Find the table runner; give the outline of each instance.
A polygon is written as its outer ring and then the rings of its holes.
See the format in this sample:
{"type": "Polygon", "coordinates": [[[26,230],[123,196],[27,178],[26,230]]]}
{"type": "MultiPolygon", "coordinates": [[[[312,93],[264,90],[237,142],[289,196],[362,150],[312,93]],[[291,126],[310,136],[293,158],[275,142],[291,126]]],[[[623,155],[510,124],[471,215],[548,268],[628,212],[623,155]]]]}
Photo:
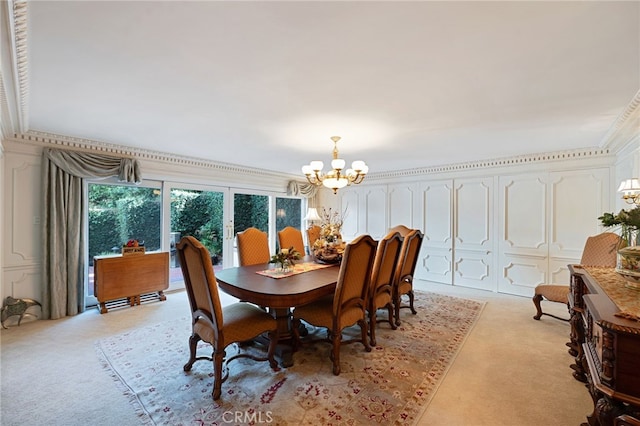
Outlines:
{"type": "Polygon", "coordinates": [[[284,278],[303,273],[323,268],[331,267],[335,265],[329,264],[322,264],[311,262],[307,262],[299,264],[294,264],[293,269],[285,272],[279,268],[277,268],[259,271],[255,272],[258,274],[276,279],[284,278]]]}

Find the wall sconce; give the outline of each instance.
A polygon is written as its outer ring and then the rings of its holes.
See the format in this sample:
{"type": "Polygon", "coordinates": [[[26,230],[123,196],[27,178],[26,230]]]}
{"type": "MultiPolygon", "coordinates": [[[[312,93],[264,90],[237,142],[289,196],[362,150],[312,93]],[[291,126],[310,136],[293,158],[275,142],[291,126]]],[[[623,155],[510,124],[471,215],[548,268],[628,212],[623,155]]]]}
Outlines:
{"type": "Polygon", "coordinates": [[[640,204],[640,180],[636,178],[632,179],[627,179],[621,182],[621,183],[617,191],[623,193],[622,197],[626,203],[636,205],[640,204]]]}

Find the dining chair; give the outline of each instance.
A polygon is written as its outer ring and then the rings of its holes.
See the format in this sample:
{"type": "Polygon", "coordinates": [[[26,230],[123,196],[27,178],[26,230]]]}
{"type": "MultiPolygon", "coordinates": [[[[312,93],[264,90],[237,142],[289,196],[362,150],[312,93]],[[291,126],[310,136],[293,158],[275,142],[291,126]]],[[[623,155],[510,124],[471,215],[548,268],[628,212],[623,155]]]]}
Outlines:
{"type": "Polygon", "coordinates": [[[403,238],[407,236],[412,230],[412,229],[400,224],[390,228],[388,232],[399,232],[400,234],[403,238]]]}
{"type": "Polygon", "coordinates": [[[320,238],[321,228],[320,226],[316,225],[311,225],[307,230],[307,242],[308,246],[309,254],[313,254],[314,243],[320,238]]]}
{"type": "MultiPolygon", "coordinates": [[[[394,280],[393,297],[396,325],[400,326],[400,309],[405,308],[409,308],[414,316],[417,312],[414,307],[414,297],[413,286],[414,274],[423,240],[424,235],[419,229],[412,229],[404,235],[404,239],[397,265],[394,280]],[[402,305],[402,296],[406,294],[409,298],[409,305],[402,305]]],[[[399,230],[400,234],[408,229],[402,225],[391,229],[399,230]]]]}
{"type": "MultiPolygon", "coordinates": [[[[617,250],[620,244],[620,235],[609,232],[605,232],[597,235],[588,237],[585,243],[580,263],[583,266],[609,267],[614,268],[617,262],[617,250]]],[[[534,295],[532,299],[537,312],[533,318],[538,321],[543,314],[564,321],[569,321],[569,318],[564,318],[548,313],[542,311],[541,302],[544,300],[566,304],[569,311],[568,297],[570,290],[569,285],[553,284],[539,284],[534,291],[534,295]]]]}
{"type": "Polygon", "coordinates": [[[397,329],[394,318],[393,295],[393,289],[395,269],[400,253],[402,247],[403,239],[399,232],[390,232],[378,242],[372,270],[370,288],[368,300],[369,330],[371,346],[376,346],[376,337],[375,335],[378,309],[386,308],[388,313],[388,321],[392,329],[397,329]]]}
{"type": "Polygon", "coordinates": [[[305,248],[303,240],[302,232],[298,229],[293,227],[288,226],[278,232],[278,236],[279,244],[280,249],[287,249],[293,247],[301,256],[305,256],[305,248]]]}
{"type": "Polygon", "coordinates": [[[267,233],[251,226],[243,231],[237,233],[237,243],[239,266],[247,266],[257,264],[265,264],[270,262],[270,252],[267,233]]]}
{"type": "Polygon", "coordinates": [[[334,375],[340,375],[340,347],[342,343],[362,342],[367,352],[372,351],[369,343],[366,316],[367,300],[371,274],[377,243],[368,235],[361,235],[346,246],[339,272],[334,295],[327,296],[315,302],[297,307],[293,312],[294,349],[300,343],[299,329],[302,320],[312,325],[327,328],[327,339],[332,345],[331,357],[334,375]],[[360,326],[361,339],[342,340],[342,329],[356,324],[360,326]]]}
{"type": "Polygon", "coordinates": [[[244,357],[259,361],[268,361],[274,371],[278,370],[274,355],[279,335],[276,320],[268,313],[253,305],[244,302],[234,303],[223,308],[220,301],[214,270],[208,250],[193,236],[185,236],[176,247],[191,309],[192,333],[189,339],[190,358],[183,368],[185,372],[190,371],[194,363],[199,360],[208,360],[213,362],[214,377],[213,400],[220,398],[222,384],[229,376],[228,364],[235,359],[244,357]],[[239,351],[234,355],[226,359],[226,348],[233,343],[247,342],[263,334],[268,333],[270,341],[266,357],[258,357],[249,353],[239,351]],[[210,344],[213,348],[212,357],[196,356],[197,345],[201,340],[210,344]],[[223,367],[226,371],[223,378],[223,367]]]}

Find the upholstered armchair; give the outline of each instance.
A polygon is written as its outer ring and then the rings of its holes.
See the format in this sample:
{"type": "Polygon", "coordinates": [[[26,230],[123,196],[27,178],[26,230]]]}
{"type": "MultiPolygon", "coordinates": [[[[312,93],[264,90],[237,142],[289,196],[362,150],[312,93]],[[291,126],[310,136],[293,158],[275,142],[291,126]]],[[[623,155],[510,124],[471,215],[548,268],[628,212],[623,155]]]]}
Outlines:
{"type": "MultiPolygon", "coordinates": [[[[617,250],[621,241],[619,235],[609,232],[605,232],[594,236],[588,237],[584,247],[580,263],[582,266],[616,267],[617,259],[617,250]]],[[[542,284],[535,287],[534,295],[532,299],[537,312],[533,318],[538,321],[543,314],[566,322],[570,319],[559,317],[550,313],[546,313],[542,311],[541,302],[544,300],[565,304],[569,310],[568,301],[568,296],[570,289],[569,285],[549,284],[542,284]]]]}

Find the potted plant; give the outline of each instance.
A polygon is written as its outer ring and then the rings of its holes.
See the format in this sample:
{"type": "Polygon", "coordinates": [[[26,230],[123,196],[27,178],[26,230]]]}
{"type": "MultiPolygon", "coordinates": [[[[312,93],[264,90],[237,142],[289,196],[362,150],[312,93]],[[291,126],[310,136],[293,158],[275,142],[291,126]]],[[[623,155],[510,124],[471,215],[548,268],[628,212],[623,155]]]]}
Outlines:
{"type": "Polygon", "coordinates": [[[637,245],[638,234],[640,229],[640,206],[630,210],[621,209],[617,214],[611,213],[605,213],[598,218],[603,226],[607,228],[617,228],[621,238],[621,243],[617,253],[617,259],[616,272],[622,276],[627,282],[627,287],[636,289],[640,289],[640,246],[637,245]]]}

